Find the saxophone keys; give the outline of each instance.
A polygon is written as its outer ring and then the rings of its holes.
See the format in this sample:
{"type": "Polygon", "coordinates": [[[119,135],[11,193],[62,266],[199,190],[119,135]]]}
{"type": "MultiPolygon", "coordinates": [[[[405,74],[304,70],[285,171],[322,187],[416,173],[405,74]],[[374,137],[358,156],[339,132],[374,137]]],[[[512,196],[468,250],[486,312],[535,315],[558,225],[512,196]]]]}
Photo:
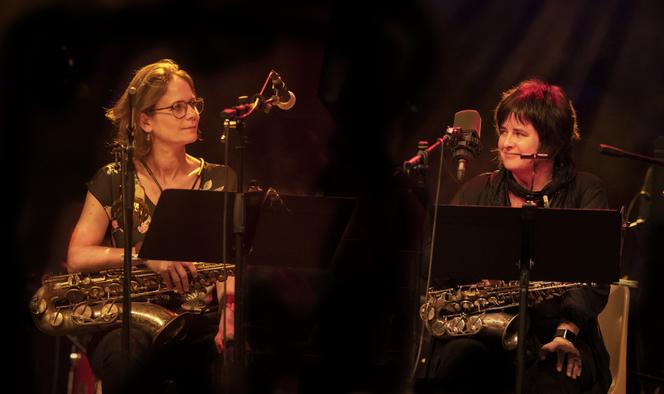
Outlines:
{"type": "Polygon", "coordinates": [[[479,315],[473,315],[468,318],[468,325],[467,323],[468,328],[473,334],[477,333],[482,329],[483,325],[482,317],[479,315]]]}
{"type": "Polygon", "coordinates": [[[114,282],[105,287],[105,293],[111,296],[117,296],[122,294],[122,286],[118,283],[114,282]]]}
{"type": "Polygon", "coordinates": [[[431,306],[430,305],[427,309],[427,314],[426,316],[429,321],[433,320],[436,316],[436,311],[435,307],[431,306]]]}
{"type": "Polygon", "coordinates": [[[436,319],[431,325],[431,332],[434,336],[439,337],[440,337],[444,336],[447,330],[446,327],[446,322],[439,319],[436,319]]]}
{"type": "Polygon", "coordinates": [[[130,283],[130,288],[132,293],[136,293],[138,292],[140,288],[140,284],[136,281],[135,280],[131,280],[130,283]]]}
{"type": "Polygon", "coordinates": [[[46,310],[48,305],[46,301],[43,297],[43,290],[34,295],[31,299],[30,304],[30,309],[33,315],[42,315],[46,310]]]}
{"type": "Polygon", "coordinates": [[[62,313],[59,311],[55,311],[55,312],[51,314],[49,321],[50,326],[53,327],[58,327],[62,325],[64,321],[64,317],[62,313]]]}
{"type": "Polygon", "coordinates": [[[447,331],[450,335],[454,335],[455,336],[463,334],[466,328],[466,322],[464,318],[462,317],[455,317],[451,319],[450,319],[447,324],[447,331]]]}
{"type": "Polygon", "coordinates": [[[93,316],[93,311],[89,304],[81,303],[83,304],[76,305],[72,311],[72,316],[71,314],[72,319],[79,321],[85,321],[83,322],[91,321],[93,316]]]}
{"type": "Polygon", "coordinates": [[[78,303],[84,300],[85,297],[82,291],[77,288],[75,288],[68,290],[65,294],[65,298],[67,299],[69,303],[74,304],[78,303]]]}
{"type": "Polygon", "coordinates": [[[104,292],[102,288],[98,286],[94,286],[90,288],[89,292],[89,296],[93,299],[97,299],[101,298],[104,294],[104,292]]]}
{"type": "Polygon", "coordinates": [[[114,321],[119,316],[120,312],[118,305],[114,303],[106,303],[101,307],[100,312],[100,317],[105,320],[108,321],[114,321]]]}

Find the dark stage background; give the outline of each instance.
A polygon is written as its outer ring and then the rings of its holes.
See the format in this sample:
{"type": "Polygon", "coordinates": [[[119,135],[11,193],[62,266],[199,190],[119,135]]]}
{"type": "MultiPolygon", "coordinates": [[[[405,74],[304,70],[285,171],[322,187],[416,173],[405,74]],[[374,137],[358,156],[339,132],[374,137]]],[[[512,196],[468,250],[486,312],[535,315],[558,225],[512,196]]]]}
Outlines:
{"type": "MultiPolygon", "coordinates": [[[[352,388],[383,392],[402,384],[413,348],[408,308],[412,303],[413,230],[422,213],[400,178],[391,177],[395,167],[415,153],[418,139],[434,140],[461,109],[477,109],[483,117],[482,155],[471,163],[468,177],[495,168],[491,150],[497,144],[491,113],[502,91],[529,77],[539,77],[565,88],[575,103],[582,135],[574,153],[579,167],[600,176],[606,184],[612,209],[626,205],[641,188],[647,164],[599,155],[597,144],[604,143],[652,156],[655,138],[664,134],[664,36],[661,26],[664,8],[658,1],[406,1],[372,8],[357,2],[301,2],[288,6],[234,1],[47,1],[5,2],[0,8],[2,56],[0,60],[0,102],[6,179],[5,214],[9,221],[8,283],[12,284],[5,324],[13,329],[6,339],[22,392],[64,392],[69,344],[38,333],[26,308],[42,274],[61,269],[70,232],[76,220],[86,191],[84,184],[100,166],[112,160],[107,145],[113,134],[102,112],[122,93],[135,69],[162,58],[172,58],[195,78],[198,94],[207,100],[200,125],[205,139],[191,146],[190,152],[217,163],[224,160],[218,139],[222,124],[219,111],[236,103],[237,96],[257,93],[270,69],[277,70],[298,99],[294,109],[255,115],[246,125],[250,142],[245,175],[264,186],[275,186],[281,193],[359,197],[358,237],[364,241],[358,256],[327,279],[327,291],[314,297],[320,318],[315,372],[288,372],[303,382],[314,376],[345,392],[352,388]]],[[[635,294],[633,331],[640,334],[630,350],[631,388],[648,387],[662,380],[661,339],[654,335],[662,324],[654,306],[662,297],[650,290],[661,276],[661,260],[642,256],[638,234],[629,234],[622,271],[643,282],[640,292],[635,294]]],[[[443,183],[443,201],[448,201],[458,187],[448,164],[443,183]]],[[[237,168],[237,155],[228,158],[237,168]]],[[[659,247],[650,255],[662,256],[659,247]]]]}

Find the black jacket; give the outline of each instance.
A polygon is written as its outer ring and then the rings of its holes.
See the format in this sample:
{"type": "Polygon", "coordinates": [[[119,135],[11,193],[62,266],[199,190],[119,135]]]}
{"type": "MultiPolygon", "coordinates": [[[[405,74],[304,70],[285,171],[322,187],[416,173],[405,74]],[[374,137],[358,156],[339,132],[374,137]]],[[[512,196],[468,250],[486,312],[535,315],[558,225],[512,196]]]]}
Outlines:
{"type": "MultiPolygon", "coordinates": [[[[532,332],[541,344],[549,342],[552,338],[559,321],[566,320],[575,323],[580,329],[577,340],[587,344],[579,349],[585,348],[592,352],[595,368],[594,375],[598,388],[603,392],[607,391],[612,379],[609,368],[609,358],[599,329],[597,317],[606,304],[608,297],[609,285],[594,287],[585,287],[567,291],[559,300],[539,304],[531,310],[532,332]]],[[[567,180],[548,196],[551,208],[569,208],[608,209],[608,202],[606,192],[600,179],[591,174],[572,170],[567,180]]],[[[488,173],[481,174],[465,183],[452,200],[452,204],[463,205],[498,206],[510,206],[508,182],[511,175],[503,169],[488,173]]]]}

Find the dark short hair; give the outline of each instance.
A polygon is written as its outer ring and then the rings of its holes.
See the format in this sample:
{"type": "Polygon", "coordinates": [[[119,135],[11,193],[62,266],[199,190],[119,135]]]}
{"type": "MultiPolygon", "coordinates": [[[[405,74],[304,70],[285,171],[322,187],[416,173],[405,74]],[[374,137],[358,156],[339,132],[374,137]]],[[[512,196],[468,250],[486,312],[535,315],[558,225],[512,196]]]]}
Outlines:
{"type": "Polygon", "coordinates": [[[504,92],[500,101],[495,109],[494,116],[496,131],[499,132],[501,126],[512,113],[521,123],[529,123],[537,130],[540,141],[540,152],[549,154],[554,159],[556,164],[564,165],[572,162],[572,143],[580,138],[575,111],[571,101],[559,86],[551,85],[537,79],[529,79],[504,92]]]}

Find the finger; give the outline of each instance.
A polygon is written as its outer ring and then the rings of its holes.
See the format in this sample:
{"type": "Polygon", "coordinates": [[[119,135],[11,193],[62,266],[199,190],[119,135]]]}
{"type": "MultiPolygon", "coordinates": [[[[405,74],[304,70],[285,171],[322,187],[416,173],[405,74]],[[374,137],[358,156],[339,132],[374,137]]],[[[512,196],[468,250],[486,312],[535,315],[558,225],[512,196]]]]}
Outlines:
{"type": "Polygon", "coordinates": [[[174,289],[173,284],[168,271],[164,271],[160,273],[162,277],[164,283],[167,289],[172,290],[174,289]]]}
{"type": "Polygon", "coordinates": [[[194,278],[197,276],[197,269],[195,264],[191,262],[187,262],[183,263],[191,273],[193,279],[194,278]]]}
{"type": "Polygon", "coordinates": [[[561,372],[562,370],[565,357],[565,353],[560,350],[558,350],[557,353],[557,361],[556,368],[558,372],[561,372]]]}
{"type": "Polygon", "coordinates": [[[181,293],[183,293],[183,290],[181,280],[179,275],[175,267],[173,267],[168,271],[173,282],[176,292],[181,293]]]}
{"type": "Polygon", "coordinates": [[[576,358],[572,355],[568,353],[567,362],[566,375],[574,380],[576,376],[574,375],[573,374],[576,362],[576,358]]]}
{"type": "Polygon", "coordinates": [[[540,359],[543,360],[545,359],[549,351],[546,345],[545,345],[540,348],[539,353],[540,359]]]}
{"type": "Polygon", "coordinates": [[[180,281],[183,291],[186,292],[189,290],[189,278],[186,270],[185,269],[183,264],[179,264],[177,262],[175,265],[175,269],[180,279],[180,281]]]}
{"type": "Polygon", "coordinates": [[[580,376],[581,375],[582,365],[582,360],[579,358],[577,358],[574,366],[574,370],[572,372],[572,376],[574,379],[580,376]]]}

